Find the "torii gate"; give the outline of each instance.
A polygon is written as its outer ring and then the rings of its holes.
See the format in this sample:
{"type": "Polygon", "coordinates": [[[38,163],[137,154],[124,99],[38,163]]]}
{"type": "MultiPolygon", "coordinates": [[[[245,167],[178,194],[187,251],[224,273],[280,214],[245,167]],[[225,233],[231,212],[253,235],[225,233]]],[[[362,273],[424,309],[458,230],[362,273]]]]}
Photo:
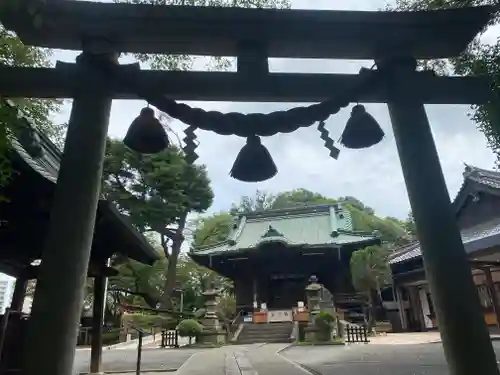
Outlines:
{"type": "MultiPolygon", "coordinates": [[[[84,50],[76,64],[59,64],[55,69],[0,67],[0,95],[11,97],[74,98],[65,147],[32,315],[23,374],[67,375],[71,373],[78,321],[94,223],[111,102],[113,98],[146,99],[162,110],[194,127],[256,139],[320,122],[350,102],[380,102],[388,105],[398,150],[423,252],[424,261],[447,360],[453,375],[498,374],[497,364],[464,251],[423,104],[482,104],[493,100],[488,77],[438,77],[428,72],[416,72],[416,59],[445,58],[459,55],[491,18],[496,8],[482,7],[426,12],[376,12],[277,10],[117,4],[56,0],[4,0],[0,8],[0,19],[7,28],[15,31],[25,44],[53,48],[84,50]],[[115,57],[120,52],[183,54],[238,57],[238,71],[234,73],[142,71],[136,66],[118,66],[115,57]],[[376,60],[377,69],[355,75],[269,73],[267,61],[269,57],[300,58],[367,59],[376,60]],[[290,110],[287,114],[253,115],[205,113],[176,104],[173,100],[277,101],[323,102],[306,110],[290,110]]],[[[338,152],[326,135],[333,157],[338,152]]]]}

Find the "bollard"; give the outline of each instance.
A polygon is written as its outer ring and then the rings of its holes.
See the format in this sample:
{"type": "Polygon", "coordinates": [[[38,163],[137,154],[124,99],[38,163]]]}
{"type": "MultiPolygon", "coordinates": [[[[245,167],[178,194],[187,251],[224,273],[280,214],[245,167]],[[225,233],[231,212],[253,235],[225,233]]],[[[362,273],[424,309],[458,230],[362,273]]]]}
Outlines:
{"type": "Polygon", "coordinates": [[[139,335],[138,338],[138,347],[137,356],[136,371],[136,375],[140,375],[141,369],[141,359],[142,353],[143,335],[143,331],[138,329],[137,330],[139,335]]]}

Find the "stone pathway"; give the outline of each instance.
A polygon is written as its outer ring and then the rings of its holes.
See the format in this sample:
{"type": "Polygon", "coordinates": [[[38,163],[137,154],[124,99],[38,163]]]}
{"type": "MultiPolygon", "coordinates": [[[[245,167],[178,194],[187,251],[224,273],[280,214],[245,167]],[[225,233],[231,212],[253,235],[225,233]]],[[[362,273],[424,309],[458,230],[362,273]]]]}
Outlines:
{"type": "Polygon", "coordinates": [[[211,350],[193,355],[184,365],[179,368],[176,375],[301,375],[310,374],[301,367],[295,364],[286,358],[281,356],[278,352],[288,346],[288,344],[257,344],[246,346],[230,346],[211,350]]]}

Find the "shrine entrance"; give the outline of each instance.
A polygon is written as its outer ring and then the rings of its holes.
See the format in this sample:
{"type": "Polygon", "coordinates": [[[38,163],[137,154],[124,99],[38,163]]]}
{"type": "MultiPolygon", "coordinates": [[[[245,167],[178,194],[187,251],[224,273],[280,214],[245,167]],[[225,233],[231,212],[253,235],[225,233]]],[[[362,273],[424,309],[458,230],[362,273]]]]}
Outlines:
{"type": "Polygon", "coordinates": [[[308,277],[304,275],[272,275],[269,279],[268,293],[269,297],[268,309],[290,309],[297,306],[297,302],[300,301],[305,302],[305,289],[308,284],[308,277]]]}
{"type": "MultiPolygon", "coordinates": [[[[199,129],[246,138],[246,144],[237,156],[230,175],[240,181],[259,182],[274,177],[279,171],[260,138],[293,131],[316,124],[330,156],[338,160],[340,151],[326,128],[327,119],[353,102],[351,117],[341,135],[341,145],[347,149],[363,149],[382,141],[385,132],[359,102],[387,103],[399,156],[423,254],[423,258],[448,364],[452,375],[498,374],[497,364],[450,201],[424,104],[491,104],[498,96],[491,77],[441,77],[433,72],[417,70],[417,60],[457,57],[498,12],[495,6],[468,7],[435,11],[393,12],[319,11],[176,6],[155,6],[139,4],[78,1],[45,1],[15,0],[0,2],[0,20],[6,29],[16,32],[25,44],[57,49],[83,50],[76,64],[60,63],[54,68],[0,67],[0,95],[7,97],[73,98],[72,110],[40,268],[41,284],[34,301],[24,356],[24,375],[46,374],[66,375],[71,373],[84,284],[90,255],[112,99],[141,99],[187,125],[184,151],[188,163],[197,159],[194,130],[199,129]],[[137,63],[124,67],[118,63],[119,53],[156,53],[237,57],[237,72],[211,72],[142,71],[137,63]],[[374,60],[375,64],[356,75],[274,73],[269,71],[268,58],[310,58],[374,60]],[[312,105],[266,114],[221,113],[193,108],[176,100],[270,102],[318,102],[312,105]]],[[[133,150],[144,153],[158,152],[169,144],[164,130],[148,106],[133,123],[123,142],[133,150]]],[[[328,237],[316,239],[329,243],[342,232],[333,230],[328,237]]],[[[279,238],[278,233],[268,233],[268,237],[279,238]]]]}

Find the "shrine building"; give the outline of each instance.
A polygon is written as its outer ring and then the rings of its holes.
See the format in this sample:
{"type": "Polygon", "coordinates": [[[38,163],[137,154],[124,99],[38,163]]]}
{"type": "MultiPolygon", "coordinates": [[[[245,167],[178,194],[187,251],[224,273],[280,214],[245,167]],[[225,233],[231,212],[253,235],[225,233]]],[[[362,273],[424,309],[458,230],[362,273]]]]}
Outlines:
{"type": "Polygon", "coordinates": [[[294,208],[280,209],[240,214],[234,217],[230,234],[225,241],[212,245],[193,249],[189,256],[197,263],[209,268],[233,281],[238,310],[251,311],[270,311],[268,319],[275,321],[284,321],[292,319],[294,309],[306,301],[305,289],[311,276],[316,276],[325,289],[325,293],[331,294],[336,308],[349,313],[352,303],[360,305],[351,282],[350,265],[350,257],[353,252],[367,246],[380,243],[380,239],[376,233],[359,232],[353,230],[350,212],[340,204],[332,204],[294,208]]]}
{"type": "MultiPolygon", "coordinates": [[[[474,166],[466,165],[463,174],[463,183],[453,203],[457,221],[476,287],[485,320],[489,327],[498,329],[500,325],[500,202],[500,172],[482,169],[474,166]]],[[[420,242],[417,241],[396,249],[389,259],[393,277],[395,303],[384,302],[386,309],[396,311],[399,318],[393,320],[393,330],[425,331],[438,328],[434,309],[424,268],[420,242]]],[[[454,268],[450,267],[451,277],[454,268]]],[[[460,294],[460,289],[455,292],[460,294]]]]}

